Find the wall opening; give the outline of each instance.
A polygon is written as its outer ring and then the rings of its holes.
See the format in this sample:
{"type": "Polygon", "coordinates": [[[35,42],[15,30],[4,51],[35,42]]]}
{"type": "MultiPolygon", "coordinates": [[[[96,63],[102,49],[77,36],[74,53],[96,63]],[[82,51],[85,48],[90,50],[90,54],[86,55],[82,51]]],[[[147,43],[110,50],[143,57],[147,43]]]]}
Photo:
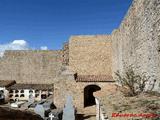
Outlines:
{"type": "Polygon", "coordinates": [[[101,90],[101,88],[99,86],[95,85],[89,85],[85,87],[84,90],[84,107],[86,107],[91,106],[96,104],[95,101],[95,97],[93,95],[94,92],[101,90]]]}

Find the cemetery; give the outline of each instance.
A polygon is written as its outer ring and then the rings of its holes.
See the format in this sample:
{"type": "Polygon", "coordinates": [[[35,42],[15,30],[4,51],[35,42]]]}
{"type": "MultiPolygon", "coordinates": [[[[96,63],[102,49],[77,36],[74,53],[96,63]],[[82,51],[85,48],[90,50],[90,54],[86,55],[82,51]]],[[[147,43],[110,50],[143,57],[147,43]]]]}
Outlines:
{"type": "Polygon", "coordinates": [[[7,80],[3,81],[5,80],[0,80],[0,104],[2,104],[8,101],[9,101],[9,93],[7,89],[9,88],[7,87],[9,87],[16,83],[14,80],[7,80]]]}
{"type": "Polygon", "coordinates": [[[39,101],[47,99],[47,97],[52,96],[53,94],[53,85],[51,84],[15,84],[9,88],[9,95],[10,101],[16,101],[14,100],[23,101],[31,101],[29,100],[34,99],[34,101],[39,101]]]}
{"type": "Polygon", "coordinates": [[[97,35],[75,35],[71,36],[61,49],[57,50],[6,50],[0,60],[0,118],[7,120],[7,116],[14,118],[14,113],[18,120],[18,118],[25,120],[81,120],[85,119],[92,120],[111,120],[113,112],[123,112],[144,113],[146,112],[160,114],[160,57],[160,0],[133,0],[132,4],[124,18],[120,24],[111,34],[97,35]],[[7,115],[3,117],[3,111],[7,115]],[[29,119],[26,117],[34,117],[29,119]]]}

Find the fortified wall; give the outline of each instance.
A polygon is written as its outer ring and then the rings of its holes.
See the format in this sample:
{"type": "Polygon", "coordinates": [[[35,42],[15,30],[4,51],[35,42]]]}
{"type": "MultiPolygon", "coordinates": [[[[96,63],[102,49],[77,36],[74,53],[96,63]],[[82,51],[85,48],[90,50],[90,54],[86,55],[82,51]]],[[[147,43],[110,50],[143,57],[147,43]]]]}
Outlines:
{"type": "Polygon", "coordinates": [[[69,41],[69,65],[71,68],[73,70],[80,75],[103,75],[112,76],[112,50],[111,37],[108,35],[88,35],[84,36],[72,36],[69,41]]]}
{"type": "Polygon", "coordinates": [[[160,86],[159,81],[160,83],[160,1],[158,0],[134,0],[127,14],[121,24],[119,28],[113,31],[112,36],[113,61],[113,71],[121,70],[120,71],[120,72],[124,72],[126,68],[130,65],[133,65],[137,72],[141,73],[145,72],[149,73],[149,77],[150,75],[152,81],[156,80],[157,82],[155,88],[158,89],[158,84],[160,88],[160,86]]]}
{"type": "Polygon", "coordinates": [[[42,83],[54,83],[54,103],[58,106],[63,106],[65,101],[65,95],[68,93],[73,95],[73,101],[77,107],[82,108],[85,106],[85,101],[89,100],[89,95],[93,93],[89,93],[90,89],[95,89],[95,85],[101,88],[101,92],[106,90],[104,89],[113,84],[111,82],[114,76],[114,72],[118,70],[122,73],[125,71],[127,66],[133,65],[138,73],[147,72],[151,77],[152,81],[156,80],[157,83],[154,90],[159,90],[160,86],[159,82],[160,82],[160,0],[134,0],[127,14],[121,24],[119,28],[113,31],[112,35],[92,35],[72,36],[69,41],[69,43],[65,44],[63,50],[55,51],[6,51],[4,57],[0,58],[0,80],[15,80],[19,83],[42,83]],[[81,76],[76,82],[73,76],[70,72],[76,73],[81,76]],[[63,66],[67,66],[66,68],[63,66]]]}
{"type": "Polygon", "coordinates": [[[4,56],[0,61],[0,78],[1,80],[5,79],[10,80],[17,80],[17,82],[34,82],[38,80],[41,82],[49,83],[51,81],[59,74],[62,64],[70,67],[73,71],[79,75],[93,75],[100,76],[104,75],[110,78],[114,77],[114,73],[119,69],[122,74],[129,65],[134,65],[136,71],[140,73],[145,72],[149,73],[153,80],[160,81],[160,24],[160,0],[134,0],[126,15],[123,20],[118,29],[114,30],[111,35],[88,35],[72,36],[69,41],[70,42],[65,44],[63,50],[55,51],[7,51],[4,56]]]}
{"type": "Polygon", "coordinates": [[[60,74],[60,72],[62,65],[62,51],[40,51],[38,50],[34,51],[31,50],[27,51],[6,51],[4,55],[0,60],[0,80],[16,80],[17,83],[31,83],[42,84],[53,83],[54,78],[60,74]]]}
{"type": "Polygon", "coordinates": [[[93,91],[97,88],[94,88],[95,86],[100,88],[101,91],[104,91],[106,87],[107,88],[113,84],[112,73],[112,48],[111,39],[109,35],[82,35],[78,36],[72,36],[69,41],[69,44],[65,44],[63,51],[64,51],[63,56],[65,63],[64,65],[69,65],[69,71],[67,70],[62,71],[61,75],[55,83],[54,94],[54,103],[56,106],[63,107],[64,104],[66,100],[66,96],[69,94],[72,95],[74,104],[78,110],[82,109],[87,106],[85,101],[89,101],[89,97],[90,95],[89,91],[93,91]],[[74,73],[77,73],[78,78],[76,80],[73,76],[74,73]]]}

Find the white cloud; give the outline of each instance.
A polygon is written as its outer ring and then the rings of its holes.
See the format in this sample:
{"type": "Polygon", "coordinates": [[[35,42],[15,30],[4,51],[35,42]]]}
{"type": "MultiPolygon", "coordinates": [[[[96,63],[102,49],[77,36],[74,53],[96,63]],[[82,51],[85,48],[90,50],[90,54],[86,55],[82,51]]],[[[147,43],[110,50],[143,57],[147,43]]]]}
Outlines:
{"type": "Polygon", "coordinates": [[[48,50],[48,47],[46,46],[41,46],[40,49],[43,50],[48,50]]]}
{"type": "Polygon", "coordinates": [[[27,46],[27,42],[24,40],[15,40],[10,44],[14,45],[27,46]]]}
{"type": "MultiPolygon", "coordinates": [[[[0,56],[1,58],[4,54],[5,50],[27,50],[31,49],[34,50],[34,48],[31,48],[25,40],[13,40],[12,42],[5,44],[0,44],[0,56]]],[[[40,49],[43,50],[48,50],[48,47],[46,46],[41,46],[40,49]]]]}
{"type": "Polygon", "coordinates": [[[0,57],[2,57],[6,49],[7,50],[28,50],[29,48],[28,43],[24,40],[14,40],[13,42],[5,44],[1,44],[0,47],[0,57]]]}

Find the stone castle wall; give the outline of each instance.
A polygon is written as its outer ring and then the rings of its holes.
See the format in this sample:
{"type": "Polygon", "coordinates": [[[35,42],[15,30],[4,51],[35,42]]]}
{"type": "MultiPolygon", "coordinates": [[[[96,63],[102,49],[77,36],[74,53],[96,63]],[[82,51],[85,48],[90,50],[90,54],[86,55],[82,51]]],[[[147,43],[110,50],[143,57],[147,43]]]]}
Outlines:
{"type": "Polygon", "coordinates": [[[111,58],[112,58],[111,40],[109,35],[97,35],[93,36],[91,35],[88,35],[84,36],[72,36],[69,41],[69,65],[72,69],[73,70],[80,75],[106,75],[111,76],[112,70],[112,62],[111,58]]]}
{"type": "MultiPolygon", "coordinates": [[[[64,49],[57,51],[7,51],[2,59],[0,57],[0,80],[15,80],[19,83],[42,83],[54,83],[54,103],[58,106],[64,107],[65,99],[65,95],[68,93],[73,95],[73,100],[77,108],[84,108],[84,88],[88,85],[95,84],[99,86],[103,89],[111,85],[110,83],[106,82],[94,82],[92,81],[84,83],[85,82],[77,82],[73,79],[74,80],[67,79],[61,76],[62,71],[63,65],[69,65],[69,68],[80,75],[96,75],[98,76],[103,75],[112,76],[118,69],[122,74],[128,66],[133,64],[137,72],[141,73],[146,72],[150,74],[152,80],[157,79],[155,80],[160,81],[160,0],[134,0],[133,3],[124,19],[121,24],[119,28],[113,31],[112,35],[99,35],[91,36],[93,35],[83,36],[72,36],[69,41],[69,45],[65,43],[64,49]]],[[[158,89],[158,85],[157,83],[155,89],[158,89]]]]}
{"type": "MultiPolygon", "coordinates": [[[[121,24],[119,28],[112,33],[112,38],[113,58],[113,71],[119,70],[124,73],[126,67],[130,66],[128,65],[132,65],[135,67],[136,71],[140,73],[145,72],[149,73],[153,80],[155,79],[160,82],[160,1],[158,0],[134,0],[133,3],[124,19],[121,24]]],[[[157,88],[159,84],[157,84],[156,88],[157,88]]]]}
{"type": "Polygon", "coordinates": [[[85,87],[89,86],[90,85],[96,85],[100,87],[102,92],[103,91],[107,90],[104,88],[108,88],[108,87],[113,85],[115,83],[111,82],[76,82],[75,80],[62,77],[60,79],[55,82],[54,91],[54,100],[53,100],[55,105],[60,108],[63,108],[65,103],[66,103],[66,99],[68,95],[71,95],[73,98],[73,104],[76,108],[78,111],[84,108],[84,96],[85,92],[84,91],[85,87]]]}
{"type": "Polygon", "coordinates": [[[4,56],[0,59],[0,80],[16,80],[17,83],[38,83],[36,84],[45,83],[53,83],[54,78],[59,75],[62,64],[62,51],[40,51],[36,50],[38,51],[6,51],[4,56]]]}
{"type": "Polygon", "coordinates": [[[69,63],[69,46],[68,42],[64,44],[63,47],[63,65],[67,65],[68,67],[69,63]]]}

